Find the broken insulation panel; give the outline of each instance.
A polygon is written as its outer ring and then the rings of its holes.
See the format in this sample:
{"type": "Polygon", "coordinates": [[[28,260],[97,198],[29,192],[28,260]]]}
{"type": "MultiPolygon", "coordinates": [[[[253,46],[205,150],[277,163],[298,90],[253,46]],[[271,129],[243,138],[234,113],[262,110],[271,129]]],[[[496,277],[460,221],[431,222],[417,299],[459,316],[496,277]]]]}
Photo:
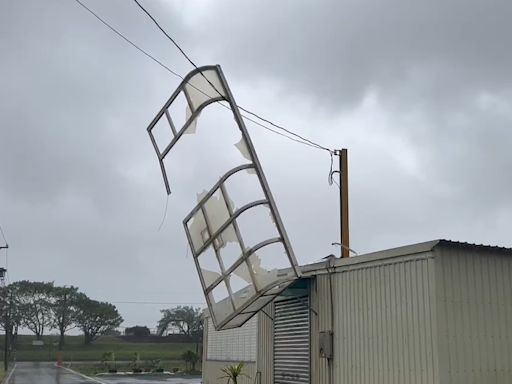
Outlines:
{"type": "Polygon", "coordinates": [[[197,121],[202,110],[214,102],[223,101],[228,103],[241,135],[240,140],[234,144],[245,162],[227,171],[210,189],[199,194],[196,205],[183,221],[184,227],[215,328],[219,330],[241,326],[263,307],[274,299],[278,294],[299,277],[299,271],[293,251],[260,163],[247,130],[220,67],[216,66],[205,66],[189,73],[147,128],[159,161],[167,192],[172,193],[163,160],[177,143],[182,135],[195,133],[197,121]],[[156,143],[154,128],[161,129],[164,122],[168,128],[168,143],[156,143]],[[176,112],[175,101],[182,103],[180,111],[176,112]],[[240,191],[251,191],[249,197],[240,191]],[[176,118],[175,113],[185,118],[176,118]]]}

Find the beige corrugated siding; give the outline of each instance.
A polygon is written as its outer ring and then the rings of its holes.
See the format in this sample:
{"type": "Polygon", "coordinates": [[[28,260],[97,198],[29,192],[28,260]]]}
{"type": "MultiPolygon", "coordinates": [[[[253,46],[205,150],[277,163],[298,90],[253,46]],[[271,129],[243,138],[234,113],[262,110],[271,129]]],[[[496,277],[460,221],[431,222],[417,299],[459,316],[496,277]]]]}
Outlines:
{"type": "MultiPolygon", "coordinates": [[[[429,252],[410,257],[379,261],[337,269],[336,273],[332,275],[333,283],[335,315],[334,322],[334,383],[426,384],[437,383],[437,370],[434,313],[430,310],[434,307],[435,297],[433,258],[429,252]]],[[[318,315],[314,317],[314,324],[312,329],[313,383],[327,383],[328,373],[326,360],[318,358],[318,332],[329,328],[330,320],[329,279],[328,275],[319,275],[312,291],[318,315]]]]}
{"type": "Polygon", "coordinates": [[[311,382],[321,384],[329,384],[328,363],[326,359],[320,358],[319,353],[319,340],[318,336],[320,331],[330,330],[330,309],[328,277],[325,275],[320,275],[316,278],[311,280],[310,293],[311,291],[311,306],[313,310],[311,314],[311,382]]]}
{"type": "Polygon", "coordinates": [[[456,384],[461,383],[512,383],[512,258],[508,255],[490,250],[484,252],[475,248],[446,248],[441,249],[441,257],[437,258],[438,314],[440,349],[440,357],[442,364],[442,383],[456,384]]]}
{"type": "Polygon", "coordinates": [[[338,348],[335,357],[335,376],[341,378],[340,382],[362,383],[417,384],[436,383],[436,364],[433,359],[435,354],[434,333],[434,321],[430,314],[435,301],[434,287],[431,287],[433,269],[428,266],[435,261],[428,258],[417,258],[409,260],[364,267],[335,275],[335,299],[339,304],[335,313],[335,344],[338,348]]]}
{"type": "Polygon", "coordinates": [[[273,384],[273,328],[274,308],[274,304],[272,303],[264,307],[265,314],[260,311],[258,314],[258,342],[257,365],[257,375],[255,383],[258,384],[273,384]]]}

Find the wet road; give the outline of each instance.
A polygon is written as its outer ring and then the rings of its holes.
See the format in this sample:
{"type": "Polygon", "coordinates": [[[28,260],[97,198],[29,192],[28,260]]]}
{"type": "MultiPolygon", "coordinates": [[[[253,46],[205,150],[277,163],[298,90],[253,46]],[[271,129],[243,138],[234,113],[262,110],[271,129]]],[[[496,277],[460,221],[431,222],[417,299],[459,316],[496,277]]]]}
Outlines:
{"type": "Polygon", "coordinates": [[[134,377],[112,376],[103,376],[96,378],[88,378],[73,372],[64,368],[55,367],[54,363],[40,363],[18,362],[8,380],[4,384],[92,384],[96,383],[103,384],[156,384],[160,383],[173,384],[197,384],[201,383],[201,379],[191,379],[175,378],[167,376],[159,377],[134,377]]]}
{"type": "Polygon", "coordinates": [[[87,379],[64,369],[55,367],[53,363],[38,363],[18,362],[15,367],[6,384],[34,384],[38,383],[43,384],[90,384],[95,383],[95,381],[87,379]]]}

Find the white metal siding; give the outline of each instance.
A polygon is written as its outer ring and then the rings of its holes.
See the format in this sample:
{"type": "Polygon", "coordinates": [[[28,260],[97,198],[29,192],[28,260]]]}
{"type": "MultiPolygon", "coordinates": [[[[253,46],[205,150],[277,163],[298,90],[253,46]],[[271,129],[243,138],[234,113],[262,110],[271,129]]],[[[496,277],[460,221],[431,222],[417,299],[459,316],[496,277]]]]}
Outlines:
{"type": "Polygon", "coordinates": [[[275,302],[274,333],[274,384],[289,384],[310,383],[310,332],[309,309],[309,302],[308,297],[302,297],[300,298],[292,298],[275,302]]]}
{"type": "Polygon", "coordinates": [[[274,327],[273,323],[274,313],[274,304],[272,303],[264,307],[263,310],[258,313],[258,332],[257,341],[258,345],[257,360],[257,370],[255,384],[273,384],[273,331],[274,327]]]}
{"type": "MultiPolygon", "coordinates": [[[[329,297],[330,291],[328,277],[327,275],[320,275],[311,281],[311,306],[313,310],[311,314],[311,382],[314,384],[329,384],[329,370],[330,368],[328,360],[319,356],[319,332],[331,330],[331,319],[330,315],[331,307],[329,297]]],[[[334,352],[336,354],[336,347],[334,352]]]]}
{"type": "MultiPolygon", "coordinates": [[[[334,371],[335,383],[368,384],[373,383],[386,384],[429,384],[438,382],[437,376],[438,372],[436,359],[435,324],[432,311],[435,301],[434,275],[433,260],[429,254],[402,260],[386,261],[355,266],[345,270],[341,269],[333,276],[335,312],[334,329],[334,371]]],[[[321,300],[329,300],[329,293],[319,295],[321,300]]],[[[321,284],[326,288],[328,284],[321,284]]]]}
{"type": "Polygon", "coordinates": [[[442,249],[437,270],[438,280],[438,317],[440,333],[440,353],[442,357],[442,384],[483,383],[511,384],[512,378],[512,257],[503,254],[460,248],[458,249],[442,249]]]}
{"type": "Polygon", "coordinates": [[[237,362],[241,361],[246,362],[256,362],[257,315],[240,327],[222,331],[216,331],[213,325],[211,318],[207,318],[208,327],[207,336],[208,334],[206,353],[207,353],[206,360],[232,361],[237,362]]]}

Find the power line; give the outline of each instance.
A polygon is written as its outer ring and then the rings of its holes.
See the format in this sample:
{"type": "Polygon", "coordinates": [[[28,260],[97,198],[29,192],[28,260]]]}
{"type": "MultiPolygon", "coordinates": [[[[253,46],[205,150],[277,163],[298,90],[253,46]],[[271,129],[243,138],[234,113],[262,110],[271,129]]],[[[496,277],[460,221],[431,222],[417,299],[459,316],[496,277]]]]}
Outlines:
{"type": "Polygon", "coordinates": [[[162,302],[142,301],[110,301],[110,303],[117,304],[135,304],[156,305],[206,305],[206,303],[204,302],[162,302]]]}
{"type": "MultiPolygon", "coordinates": [[[[279,125],[273,123],[269,120],[264,118],[253,112],[243,107],[237,106],[243,111],[291,135],[297,137],[295,138],[291,137],[284,133],[280,132],[242,114],[242,118],[271,132],[277,134],[290,140],[302,144],[307,145],[313,148],[325,150],[331,152],[333,151],[314,142],[279,125]]],[[[150,59],[175,76],[183,80],[184,77],[169,67],[145,50],[124,35],[80,0],[73,0],[119,37],[150,59]]],[[[197,68],[195,64],[174,40],[165,32],[151,15],[142,7],[138,1],[136,1],[137,5],[148,15],[159,28],[173,43],[194,67],[197,68]]],[[[212,96],[190,83],[188,84],[209,98],[212,96]]],[[[229,106],[219,102],[219,105],[227,109],[232,110],[229,106]]],[[[211,82],[207,79],[208,83],[218,92],[211,82]]]]}
{"type": "Polygon", "coordinates": [[[330,149],[314,142],[306,138],[287,129],[280,125],[274,123],[269,120],[264,118],[257,114],[241,106],[238,106],[238,108],[247,113],[269,124],[290,134],[299,138],[305,142],[309,143],[310,145],[318,148],[319,149],[325,150],[331,153],[334,151],[330,149]]]}
{"type": "MultiPolygon", "coordinates": [[[[325,147],[306,138],[287,129],[280,125],[276,124],[269,120],[239,105],[237,105],[238,108],[256,118],[266,123],[271,125],[276,128],[280,129],[308,143],[312,146],[325,150],[329,152],[333,152],[329,148],[325,147]]],[[[138,6],[153,22],[157,27],[172,43],[180,52],[195,69],[198,69],[197,65],[195,64],[180,46],[163,28],[158,22],[150,13],[150,12],[143,7],[138,0],[133,0],[138,6]]],[[[202,74],[205,79],[219,95],[221,95],[214,85],[202,74]]]]}
{"type": "Polygon", "coordinates": [[[138,6],[154,23],[159,29],[174,45],[181,53],[193,67],[197,68],[197,66],[184,51],[170,35],[162,28],[154,17],[136,0],[134,0],[134,1],[138,6]]]}
{"type": "Polygon", "coordinates": [[[185,78],[178,73],[174,71],[159,60],[146,51],[126,37],[120,32],[101,17],[95,12],[84,4],[84,3],[79,0],[73,0],[78,4],[87,11],[108,28],[121,38],[140,52],[149,58],[174,75],[182,79],[185,78]]]}

